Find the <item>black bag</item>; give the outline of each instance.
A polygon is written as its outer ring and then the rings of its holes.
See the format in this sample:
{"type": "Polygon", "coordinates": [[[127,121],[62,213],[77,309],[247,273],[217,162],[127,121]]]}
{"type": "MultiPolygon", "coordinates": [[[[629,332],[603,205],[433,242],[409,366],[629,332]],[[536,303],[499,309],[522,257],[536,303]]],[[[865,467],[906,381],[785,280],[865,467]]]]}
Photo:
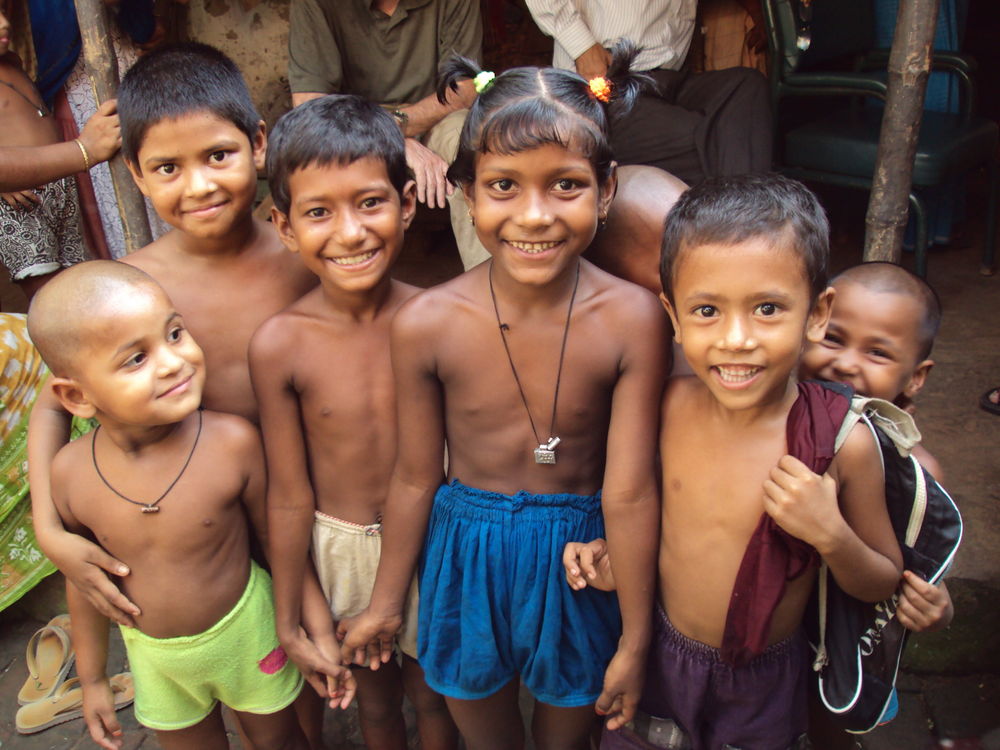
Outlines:
{"type": "MultiPolygon", "coordinates": [[[[840,726],[852,733],[865,733],[894,717],[894,684],[908,632],[895,616],[899,592],[889,599],[875,604],[862,602],[842,592],[824,563],[820,568],[816,599],[815,667],[820,698],[840,726]]],[[[858,421],[864,421],[879,443],[885,478],[885,495],[891,522],[903,555],[904,567],[932,584],[939,582],[951,565],[962,536],[962,519],[951,497],[909,453],[921,438],[910,415],[887,401],[855,396],[837,439],[837,450],[858,421]]]]}

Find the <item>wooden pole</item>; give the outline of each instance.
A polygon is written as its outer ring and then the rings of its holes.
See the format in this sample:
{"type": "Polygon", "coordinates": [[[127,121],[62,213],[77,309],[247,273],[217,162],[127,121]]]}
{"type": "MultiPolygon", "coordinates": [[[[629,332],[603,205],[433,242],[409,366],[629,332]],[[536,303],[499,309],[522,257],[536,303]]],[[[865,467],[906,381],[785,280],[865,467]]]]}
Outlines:
{"type": "Polygon", "coordinates": [[[940,0],[900,0],[893,42],[888,65],[888,92],[881,129],[871,194],[866,219],[866,237],[863,257],[865,261],[899,262],[907,218],[908,200],[928,74],[930,69],[931,52],[940,0]]]}
{"type": "MultiPolygon", "coordinates": [[[[115,97],[120,79],[117,62],[111,40],[106,4],[101,0],[76,0],[75,7],[81,33],[84,64],[92,85],[95,98],[98,104],[115,97]]],[[[144,199],[134,182],[120,153],[108,162],[123,226],[126,250],[131,252],[150,243],[152,238],[144,199]]]]}

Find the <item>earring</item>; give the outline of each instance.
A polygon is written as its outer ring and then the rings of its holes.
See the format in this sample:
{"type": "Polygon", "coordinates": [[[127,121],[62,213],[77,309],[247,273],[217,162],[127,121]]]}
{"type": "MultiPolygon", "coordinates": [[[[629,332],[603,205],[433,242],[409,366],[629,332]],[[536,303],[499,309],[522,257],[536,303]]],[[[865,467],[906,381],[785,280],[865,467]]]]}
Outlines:
{"type": "Polygon", "coordinates": [[[469,208],[467,214],[468,212],[468,218],[472,226],[475,226],[475,219],[473,215],[472,216],[471,208],[469,208]]]}
{"type": "Polygon", "coordinates": [[[607,221],[607,214],[599,214],[598,229],[602,230],[606,227],[607,221]]]}

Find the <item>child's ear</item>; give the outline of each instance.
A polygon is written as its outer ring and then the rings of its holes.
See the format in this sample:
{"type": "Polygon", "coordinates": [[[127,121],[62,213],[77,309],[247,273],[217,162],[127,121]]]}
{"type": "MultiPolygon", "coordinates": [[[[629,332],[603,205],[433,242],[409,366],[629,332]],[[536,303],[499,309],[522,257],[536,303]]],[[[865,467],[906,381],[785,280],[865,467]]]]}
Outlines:
{"type": "Polygon", "coordinates": [[[50,386],[63,407],[72,415],[87,419],[96,415],[96,408],[77,381],[73,378],[53,377],[49,380],[50,386]]]}
{"type": "Polygon", "coordinates": [[[255,134],[251,141],[253,160],[254,165],[258,172],[262,172],[265,167],[267,141],[266,128],[266,124],[264,120],[260,120],[255,134]]]}
{"type": "Polygon", "coordinates": [[[810,343],[818,343],[824,340],[827,327],[831,317],[833,300],[836,293],[834,287],[827,287],[817,298],[809,314],[807,321],[806,338],[810,343]]]}
{"type": "Polygon", "coordinates": [[[276,230],[280,240],[290,252],[297,253],[298,249],[296,238],[287,215],[279,210],[276,206],[272,205],[271,210],[271,221],[276,230]]]}
{"type": "Polygon", "coordinates": [[[144,196],[149,197],[149,193],[143,176],[141,170],[138,165],[127,159],[124,159],[126,165],[136,185],[144,196]]]}
{"type": "Polygon", "coordinates": [[[601,219],[606,219],[617,190],[617,164],[612,161],[610,174],[607,179],[600,187],[598,201],[598,214],[601,219]]]}
{"type": "Polygon", "coordinates": [[[678,322],[673,306],[663,292],[660,292],[658,296],[660,301],[667,313],[670,320],[673,331],[673,340],[679,344],[681,340],[680,328],[678,322]]]}
{"type": "Polygon", "coordinates": [[[415,215],[417,206],[416,189],[416,184],[414,180],[408,180],[400,193],[401,217],[404,230],[408,230],[415,215]]]}
{"type": "Polygon", "coordinates": [[[903,389],[903,393],[907,398],[912,400],[924,386],[928,375],[935,363],[932,359],[925,359],[917,364],[909,380],[903,389]]]}

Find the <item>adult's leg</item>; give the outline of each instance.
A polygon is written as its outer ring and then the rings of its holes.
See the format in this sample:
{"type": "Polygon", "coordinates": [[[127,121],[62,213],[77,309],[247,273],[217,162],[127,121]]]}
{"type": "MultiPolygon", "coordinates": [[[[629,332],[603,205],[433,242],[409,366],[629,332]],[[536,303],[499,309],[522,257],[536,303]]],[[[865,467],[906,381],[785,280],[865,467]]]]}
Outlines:
{"type": "Polygon", "coordinates": [[[536,701],[532,723],[532,737],[537,750],[587,750],[590,746],[590,737],[596,713],[593,705],[578,707],[559,707],[536,701]]]}
{"type": "MultiPolygon", "coordinates": [[[[306,739],[301,730],[293,707],[289,706],[276,712],[268,714],[258,714],[234,711],[251,745],[247,750],[307,750],[308,746],[306,739]]],[[[187,746],[193,748],[201,748],[197,743],[187,746]]]]}
{"type": "Polygon", "coordinates": [[[423,670],[415,659],[403,654],[402,661],[402,670],[404,689],[415,709],[417,726],[422,750],[454,750],[457,746],[458,730],[448,710],[444,697],[429,687],[425,680],[423,670]]]}
{"type": "Polygon", "coordinates": [[[229,747],[224,724],[221,715],[221,705],[217,704],[210,714],[197,724],[184,729],[167,731],[161,730],[156,730],[156,737],[163,750],[190,750],[194,748],[201,750],[228,750],[229,747]]]}
{"type": "Polygon", "coordinates": [[[518,704],[519,679],[515,678],[494,694],[486,698],[475,700],[466,700],[446,697],[447,705],[464,740],[468,750],[521,750],[524,745],[524,727],[518,704]]]}
{"type": "Polygon", "coordinates": [[[402,710],[403,686],[399,667],[395,660],[391,660],[376,671],[355,665],[352,670],[358,685],[357,694],[360,727],[366,746],[372,750],[407,750],[406,731],[402,710]]]}
{"type": "MultiPolygon", "coordinates": [[[[460,186],[455,186],[454,192],[448,197],[449,209],[452,228],[464,269],[467,270],[489,258],[489,254],[478,239],[474,226],[470,220],[468,205],[460,186]]],[[[462,127],[469,110],[459,110],[448,115],[430,130],[426,137],[426,146],[450,164],[456,156],[462,127]]]]}
{"type": "Polygon", "coordinates": [[[641,95],[627,116],[612,124],[610,138],[613,153],[619,164],[642,164],[659,167],[689,184],[694,184],[703,180],[705,176],[696,140],[696,134],[703,119],[701,112],[687,109],[677,104],[676,97],[685,75],[676,71],[659,70],[650,72],[659,90],[641,95]]]}
{"type": "Polygon", "coordinates": [[[676,104],[684,109],[703,113],[694,134],[695,142],[702,156],[706,176],[723,176],[767,171],[771,168],[773,145],[773,130],[768,85],[762,73],[749,68],[738,67],[722,70],[686,75],[677,92],[676,104]]]}

